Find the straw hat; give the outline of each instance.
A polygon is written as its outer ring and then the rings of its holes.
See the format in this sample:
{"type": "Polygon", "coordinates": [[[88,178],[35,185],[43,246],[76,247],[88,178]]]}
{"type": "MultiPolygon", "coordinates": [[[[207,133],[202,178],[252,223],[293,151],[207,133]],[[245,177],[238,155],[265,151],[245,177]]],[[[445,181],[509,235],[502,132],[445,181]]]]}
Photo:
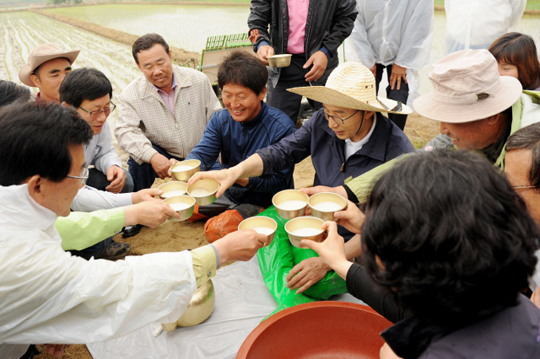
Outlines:
{"type": "Polygon", "coordinates": [[[35,86],[29,77],[37,67],[48,61],[58,58],[67,58],[71,64],[75,61],[80,51],[79,49],[75,50],[65,51],[60,45],[54,44],[43,44],[38,46],[29,54],[27,62],[21,69],[19,73],[19,79],[25,84],[31,87],[35,87],[35,86]]]}
{"type": "Polygon", "coordinates": [[[463,123],[487,118],[497,114],[512,106],[519,98],[522,92],[522,87],[518,79],[499,75],[497,61],[488,50],[463,50],[449,55],[434,64],[429,76],[433,86],[433,91],[428,94],[421,96],[414,101],[414,108],[422,116],[438,121],[452,123],[463,123]]]}
{"type": "Polygon", "coordinates": [[[382,112],[386,112],[398,114],[410,114],[412,111],[409,107],[396,101],[389,99],[377,97],[375,79],[372,72],[366,67],[360,63],[356,62],[346,62],[335,68],[329,76],[325,86],[296,87],[287,90],[289,91],[328,105],[351,109],[360,110],[382,112]]]}

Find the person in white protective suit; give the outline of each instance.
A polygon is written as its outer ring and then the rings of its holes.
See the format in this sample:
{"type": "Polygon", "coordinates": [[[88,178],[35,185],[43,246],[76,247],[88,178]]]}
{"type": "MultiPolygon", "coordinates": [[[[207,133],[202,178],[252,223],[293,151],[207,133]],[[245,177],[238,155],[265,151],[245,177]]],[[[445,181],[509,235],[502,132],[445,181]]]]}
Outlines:
{"type": "Polygon", "coordinates": [[[90,126],[71,108],[60,105],[44,105],[37,103],[17,103],[4,107],[0,112],[0,219],[0,273],[0,358],[7,359],[31,358],[29,344],[46,343],[47,353],[61,356],[66,344],[104,341],[122,336],[155,321],[166,323],[176,321],[187,307],[196,288],[214,276],[218,267],[229,260],[248,260],[262,247],[268,244],[267,236],[248,229],[231,233],[209,245],[192,250],[174,253],[156,253],[142,256],[126,257],[124,261],[86,260],[63,251],[60,237],[54,226],[56,218],[69,215],[71,202],[88,177],[85,162],[83,146],[92,137],[90,126]]]}
{"type": "MultiPolygon", "coordinates": [[[[418,70],[428,64],[432,42],[434,10],[433,1],[429,0],[357,0],[357,9],[358,13],[353,30],[345,45],[346,57],[347,61],[356,61],[371,69],[376,78],[377,92],[382,78],[384,69],[386,69],[389,86],[386,88],[387,98],[402,102],[410,106],[418,94],[418,70]]],[[[406,115],[389,114],[389,118],[403,130],[407,119],[406,115]]]]}
{"type": "Polygon", "coordinates": [[[446,0],[445,5],[446,17],[447,21],[446,26],[446,50],[448,54],[466,49],[488,49],[491,43],[504,34],[509,32],[509,28],[516,26],[520,19],[526,6],[526,0],[446,0]]]}

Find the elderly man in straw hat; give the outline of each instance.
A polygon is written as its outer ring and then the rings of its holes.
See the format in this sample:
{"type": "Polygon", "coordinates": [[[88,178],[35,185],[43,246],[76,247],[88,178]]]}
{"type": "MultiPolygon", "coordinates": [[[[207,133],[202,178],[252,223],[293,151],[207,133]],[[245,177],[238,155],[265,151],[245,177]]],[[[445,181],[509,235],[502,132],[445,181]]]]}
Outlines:
{"type": "MultiPolygon", "coordinates": [[[[323,107],[295,133],[290,135],[273,145],[260,150],[246,160],[233,167],[226,170],[199,173],[191,178],[190,183],[202,178],[214,178],[222,184],[217,194],[218,198],[240,178],[266,176],[298,163],[310,155],[316,172],[314,181],[315,185],[337,186],[341,184],[348,178],[357,176],[405,153],[412,151],[413,147],[403,132],[380,112],[407,114],[412,111],[403,104],[387,99],[377,97],[374,77],[371,71],[360,63],[349,62],[339,65],[329,76],[326,86],[320,86],[293,88],[289,91],[323,103],[323,107]]],[[[263,274],[267,282],[274,280],[281,282],[267,286],[280,293],[272,293],[282,309],[287,306],[286,302],[297,304],[313,300],[299,294],[309,288],[307,294],[318,299],[325,299],[337,291],[345,292],[344,282],[332,278],[330,286],[319,283],[321,288],[310,287],[326,276],[330,269],[312,254],[307,260],[298,260],[302,255],[295,253],[296,248],[291,248],[283,228],[279,226],[273,245],[259,253],[259,260],[263,274]],[[286,289],[284,279],[288,271],[288,282],[286,289]],[[297,289],[298,294],[288,289],[297,289]]],[[[351,240],[350,258],[354,257],[359,249],[359,239],[351,240]]],[[[348,239],[354,235],[343,228],[341,232],[348,239]]],[[[262,213],[271,214],[275,209],[271,208],[262,213]]],[[[271,215],[279,221],[279,216],[271,215]]],[[[306,253],[305,249],[299,252],[306,253]]]]}
{"type": "Polygon", "coordinates": [[[79,54],[80,50],[64,50],[60,45],[54,44],[43,44],[38,46],[29,54],[27,62],[20,70],[19,75],[21,82],[31,87],[38,87],[40,91],[37,95],[36,100],[44,102],[51,102],[60,103],[59,88],[64,78],[71,70],[71,66],[79,54]]]}

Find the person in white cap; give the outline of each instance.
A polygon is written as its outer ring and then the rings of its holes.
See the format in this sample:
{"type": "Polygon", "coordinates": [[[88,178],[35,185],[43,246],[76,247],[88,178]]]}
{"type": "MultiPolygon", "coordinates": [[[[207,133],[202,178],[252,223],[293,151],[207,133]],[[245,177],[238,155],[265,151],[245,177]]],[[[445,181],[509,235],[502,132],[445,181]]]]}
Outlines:
{"type": "Polygon", "coordinates": [[[19,78],[21,82],[31,87],[38,87],[40,91],[37,95],[36,100],[44,102],[52,102],[59,103],[59,88],[65,76],[71,71],[73,63],[81,50],[64,50],[61,45],[47,43],[38,46],[29,54],[27,62],[21,69],[19,73],[19,78]]]}
{"type": "MultiPolygon", "coordinates": [[[[202,178],[214,178],[222,184],[216,195],[220,196],[240,178],[266,176],[298,163],[310,155],[315,169],[314,185],[334,186],[342,184],[347,178],[359,175],[403,154],[415,150],[409,140],[399,128],[381,113],[385,112],[407,114],[411,112],[410,108],[398,102],[376,96],[375,78],[370,70],[360,63],[354,62],[347,62],[340,65],[331,73],[325,86],[314,86],[293,88],[288,90],[324,104],[323,108],[319,110],[297,131],[271,146],[261,149],[244,161],[226,170],[196,173],[190,180],[190,184],[202,178]]],[[[266,259],[263,253],[259,251],[259,262],[264,276],[272,276],[282,281],[286,279],[282,271],[289,272],[287,290],[292,295],[298,295],[309,288],[307,294],[318,299],[325,299],[339,289],[339,285],[332,279],[329,290],[324,289],[324,295],[312,285],[319,282],[331,269],[320,265],[319,258],[309,258],[300,262],[294,267],[273,268],[272,260],[266,259]]],[[[285,305],[280,290],[279,294],[273,293],[279,305],[277,310],[284,309],[285,305]]],[[[342,227],[340,232],[349,240],[354,235],[342,227]]],[[[279,251],[279,256],[287,256],[288,240],[284,234],[287,246],[279,251]]],[[[276,233],[275,239],[280,236],[279,232],[285,233],[281,225],[276,233]]],[[[266,251],[266,256],[272,256],[272,250],[277,244],[266,251]]],[[[359,254],[353,249],[350,254],[350,258],[359,254]]],[[[360,244],[358,240],[351,240],[351,245],[360,244]]],[[[323,286],[321,281],[319,287],[323,286]]]]}
{"type": "MultiPolygon", "coordinates": [[[[414,101],[414,108],[420,115],[439,122],[441,134],[428,143],[424,149],[454,148],[475,151],[484,156],[497,167],[504,168],[505,145],[509,136],[522,127],[522,103],[520,99],[522,87],[518,79],[507,76],[500,76],[496,59],[486,50],[464,50],[448,55],[434,64],[429,76],[434,90],[414,101]]],[[[364,203],[375,179],[394,164],[389,163],[335,188],[321,187],[308,189],[310,194],[325,191],[331,191],[347,196],[352,202],[364,203]]],[[[540,117],[525,120],[527,124],[540,121],[540,117]]]]}

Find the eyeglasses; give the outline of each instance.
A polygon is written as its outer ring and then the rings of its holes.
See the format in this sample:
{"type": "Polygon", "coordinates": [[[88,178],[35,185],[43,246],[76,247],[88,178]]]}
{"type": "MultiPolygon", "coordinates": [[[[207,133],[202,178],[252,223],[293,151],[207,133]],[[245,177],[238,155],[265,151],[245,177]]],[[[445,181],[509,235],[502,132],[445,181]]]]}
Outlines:
{"type": "Polygon", "coordinates": [[[336,116],[330,115],[324,111],[323,110],[324,115],[327,120],[331,119],[332,120],[339,125],[340,124],[344,124],[346,120],[350,119],[353,116],[358,112],[361,110],[356,110],[355,112],[346,118],[344,119],[341,118],[336,116]],[[339,120],[340,122],[337,121],[339,120]]]}
{"type": "Polygon", "coordinates": [[[527,189],[536,188],[536,186],[534,185],[523,185],[521,186],[512,186],[512,189],[517,190],[523,189],[527,189]]]}
{"type": "Polygon", "coordinates": [[[108,115],[115,110],[116,106],[115,104],[111,102],[111,106],[108,108],[103,109],[105,110],[89,111],[81,107],[77,107],[80,109],[89,114],[92,119],[98,119],[102,113],[105,113],[106,116],[110,116],[108,115]]]}
{"type": "Polygon", "coordinates": [[[86,166],[82,171],[80,175],[81,176],[76,176],[68,175],[65,177],[70,178],[77,179],[79,180],[81,185],[84,186],[89,176],[89,170],[86,166]]]}

